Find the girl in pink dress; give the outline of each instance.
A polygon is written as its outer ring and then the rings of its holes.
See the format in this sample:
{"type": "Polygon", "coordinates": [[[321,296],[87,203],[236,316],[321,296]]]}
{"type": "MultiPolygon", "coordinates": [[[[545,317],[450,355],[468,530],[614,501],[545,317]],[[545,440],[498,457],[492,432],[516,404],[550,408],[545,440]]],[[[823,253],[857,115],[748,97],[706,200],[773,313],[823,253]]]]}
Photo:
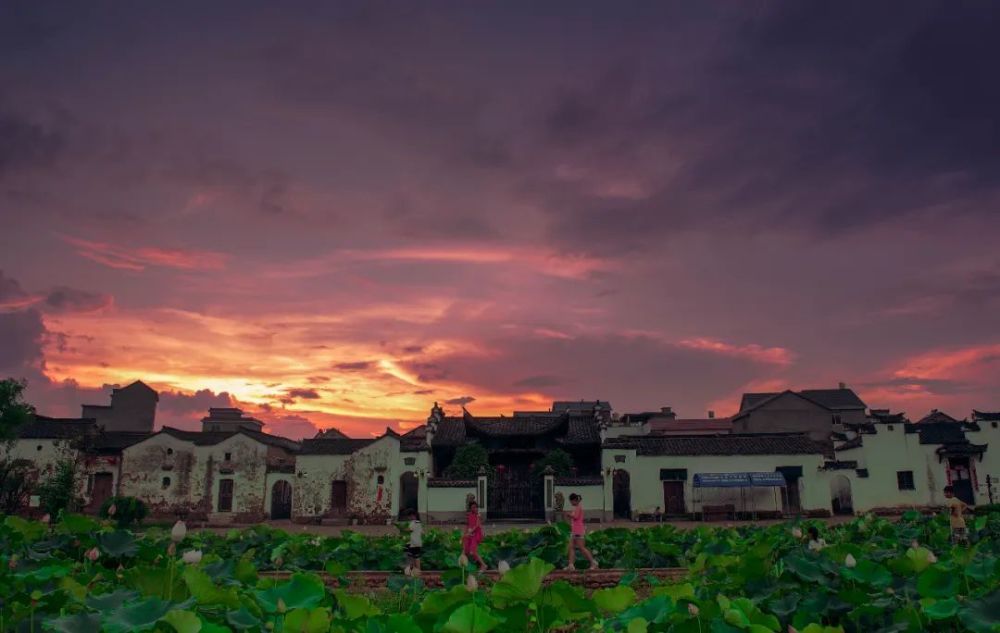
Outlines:
{"type": "Polygon", "coordinates": [[[568,550],[568,564],[565,570],[570,571],[575,570],[575,550],[578,548],[590,563],[590,569],[593,570],[600,568],[598,564],[590,551],[586,548],[585,543],[584,510],[580,504],[581,500],[581,496],[573,492],[569,498],[572,508],[568,514],[571,525],[571,532],[568,550]]]}
{"type": "Polygon", "coordinates": [[[487,568],[478,551],[479,544],[483,539],[483,532],[477,502],[471,501],[468,506],[466,531],[463,537],[463,553],[468,557],[476,561],[480,567],[480,571],[485,571],[487,568]]]}

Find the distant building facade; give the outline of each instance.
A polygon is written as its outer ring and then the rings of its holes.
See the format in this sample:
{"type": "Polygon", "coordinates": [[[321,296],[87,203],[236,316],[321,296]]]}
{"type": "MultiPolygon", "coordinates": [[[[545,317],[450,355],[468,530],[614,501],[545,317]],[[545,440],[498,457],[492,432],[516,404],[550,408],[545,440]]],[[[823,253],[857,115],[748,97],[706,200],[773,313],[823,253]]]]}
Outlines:
{"type": "Polygon", "coordinates": [[[461,521],[468,499],[476,499],[488,520],[545,520],[564,504],[570,494],[579,493],[588,520],[622,520],[658,516],[717,518],[822,515],[941,506],[944,486],[953,486],[958,496],[972,504],[1000,502],[1000,412],[973,411],[967,420],[935,410],[913,423],[902,413],[869,408],[849,387],[745,394],[733,417],[679,418],[672,409],[619,415],[603,400],[556,401],[548,411],[516,411],[508,416],[447,415],[435,404],[426,423],[402,434],[389,429],[374,438],[351,438],[332,428],[300,443],[263,432],[263,423],[235,408],[212,408],[201,421],[201,432],[166,427],[153,431],[157,394],[140,381],[113,392],[109,406],[84,405],[91,417],[60,419],[37,416],[21,429],[8,457],[30,462],[38,481],[51,473],[61,459],[75,460],[81,474],[79,495],[87,511],[96,512],[110,495],[127,495],[145,500],[155,518],[184,517],[218,523],[289,519],[305,522],[387,522],[414,508],[430,521],[461,521]],[[458,451],[472,442],[484,447],[488,464],[473,478],[456,479],[446,475],[458,451]],[[549,472],[537,464],[556,450],[565,451],[571,465],[568,472],[549,472]]]}

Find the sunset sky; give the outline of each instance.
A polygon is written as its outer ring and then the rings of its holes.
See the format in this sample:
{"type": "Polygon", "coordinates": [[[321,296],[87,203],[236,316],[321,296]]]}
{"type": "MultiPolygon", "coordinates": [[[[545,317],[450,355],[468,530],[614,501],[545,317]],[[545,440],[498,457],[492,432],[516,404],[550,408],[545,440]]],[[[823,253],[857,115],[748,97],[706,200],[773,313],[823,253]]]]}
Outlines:
{"type": "Polygon", "coordinates": [[[856,2],[608,3],[574,2],[13,2],[0,3],[0,376],[26,377],[31,401],[48,415],[78,415],[81,402],[106,404],[110,385],[141,379],[162,391],[158,422],[193,428],[209,406],[242,406],[268,422],[268,431],[299,437],[333,425],[356,437],[422,422],[435,400],[482,415],[547,407],[553,399],[607,399],[622,413],[671,405],[684,417],[734,413],[742,391],[853,386],[867,403],[920,417],[934,406],[962,418],[973,408],[1000,410],[1000,38],[1000,5],[994,3],[856,2]]]}

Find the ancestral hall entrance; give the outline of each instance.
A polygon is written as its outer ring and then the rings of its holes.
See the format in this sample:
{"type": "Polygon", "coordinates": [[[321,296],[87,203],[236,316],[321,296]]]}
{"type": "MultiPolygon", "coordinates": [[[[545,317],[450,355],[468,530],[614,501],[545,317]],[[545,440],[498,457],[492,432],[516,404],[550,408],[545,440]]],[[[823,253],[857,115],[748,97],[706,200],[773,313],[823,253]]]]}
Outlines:
{"type": "Polygon", "coordinates": [[[496,464],[492,475],[489,479],[487,509],[489,519],[509,519],[538,520],[544,518],[543,488],[543,479],[532,472],[530,462],[523,460],[505,460],[505,462],[496,464]]]}

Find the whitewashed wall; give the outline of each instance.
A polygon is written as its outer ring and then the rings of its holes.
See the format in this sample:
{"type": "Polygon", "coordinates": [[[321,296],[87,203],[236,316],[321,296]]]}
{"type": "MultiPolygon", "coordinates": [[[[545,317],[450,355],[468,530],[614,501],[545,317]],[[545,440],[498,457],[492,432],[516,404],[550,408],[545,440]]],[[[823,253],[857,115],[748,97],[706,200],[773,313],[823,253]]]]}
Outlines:
{"type": "MultiPolygon", "coordinates": [[[[660,469],[687,469],[689,478],[684,483],[684,493],[685,505],[689,513],[701,510],[694,502],[693,478],[696,473],[773,472],[777,467],[802,466],[803,476],[799,481],[802,510],[830,510],[830,501],[827,483],[816,476],[823,461],[822,455],[647,456],[638,456],[634,450],[605,450],[602,456],[602,462],[605,469],[621,469],[629,472],[631,488],[631,505],[633,512],[650,512],[658,506],[664,508],[663,489],[660,474],[660,469]],[[624,455],[625,462],[615,462],[615,455],[624,455]]],[[[774,509],[773,492],[770,488],[758,488],[753,490],[751,501],[757,501],[759,510],[774,509]]],[[[605,491],[608,507],[613,509],[613,500],[611,478],[606,476],[605,491]]]]}
{"type": "MultiPolygon", "coordinates": [[[[611,512],[612,508],[605,503],[604,485],[600,484],[580,486],[562,485],[556,484],[554,489],[555,493],[562,493],[564,500],[564,511],[568,512],[572,509],[569,500],[570,495],[575,493],[581,496],[581,504],[584,508],[585,520],[594,520],[603,521],[607,519],[606,514],[611,512]]],[[[560,521],[563,517],[555,517],[560,521]]]]}

